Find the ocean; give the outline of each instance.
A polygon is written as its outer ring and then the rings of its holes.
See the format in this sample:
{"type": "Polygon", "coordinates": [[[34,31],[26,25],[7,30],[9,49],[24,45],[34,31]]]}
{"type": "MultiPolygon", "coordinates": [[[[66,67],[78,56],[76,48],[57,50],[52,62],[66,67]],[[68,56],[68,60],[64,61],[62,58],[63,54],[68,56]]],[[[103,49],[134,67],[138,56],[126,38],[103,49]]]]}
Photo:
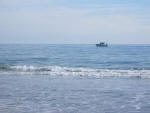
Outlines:
{"type": "Polygon", "coordinates": [[[107,47],[97,47],[93,44],[24,44],[0,44],[0,113],[34,113],[32,112],[41,113],[149,113],[150,111],[150,45],[110,45],[107,47]]]}

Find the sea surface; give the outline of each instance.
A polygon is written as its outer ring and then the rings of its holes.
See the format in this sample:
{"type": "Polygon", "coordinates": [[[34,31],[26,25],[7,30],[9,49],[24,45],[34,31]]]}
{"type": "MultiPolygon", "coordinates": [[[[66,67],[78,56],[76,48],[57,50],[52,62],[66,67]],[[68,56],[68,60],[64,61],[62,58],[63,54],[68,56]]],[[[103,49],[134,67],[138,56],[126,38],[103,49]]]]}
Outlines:
{"type": "Polygon", "coordinates": [[[97,47],[93,44],[85,44],[81,45],[77,44],[33,44],[0,44],[0,113],[71,113],[150,113],[150,45],[110,45],[107,47],[97,47]]]}

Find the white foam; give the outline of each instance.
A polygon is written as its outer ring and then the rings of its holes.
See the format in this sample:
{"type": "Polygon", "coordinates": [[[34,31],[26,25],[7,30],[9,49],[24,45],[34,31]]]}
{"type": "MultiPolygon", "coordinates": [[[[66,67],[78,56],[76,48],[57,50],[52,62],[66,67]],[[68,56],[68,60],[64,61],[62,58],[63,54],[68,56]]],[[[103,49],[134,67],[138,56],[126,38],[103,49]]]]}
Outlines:
{"type": "Polygon", "coordinates": [[[18,74],[22,75],[23,74],[31,75],[35,74],[42,75],[53,75],[70,76],[83,76],[100,77],[133,77],[146,78],[150,78],[150,70],[120,70],[110,69],[112,70],[108,69],[99,69],[83,68],[74,68],[68,67],[52,66],[44,66],[40,67],[36,66],[29,66],[23,65],[25,66],[12,66],[10,67],[11,71],[1,71],[1,74],[18,74]]]}

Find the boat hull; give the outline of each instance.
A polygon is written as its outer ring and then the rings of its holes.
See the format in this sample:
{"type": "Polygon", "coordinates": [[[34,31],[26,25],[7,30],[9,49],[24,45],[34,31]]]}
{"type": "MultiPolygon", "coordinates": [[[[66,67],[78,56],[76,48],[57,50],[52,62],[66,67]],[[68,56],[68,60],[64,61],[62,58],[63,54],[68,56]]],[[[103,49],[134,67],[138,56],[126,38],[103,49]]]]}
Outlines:
{"type": "Polygon", "coordinates": [[[96,44],[96,47],[108,47],[108,45],[106,45],[96,44]]]}

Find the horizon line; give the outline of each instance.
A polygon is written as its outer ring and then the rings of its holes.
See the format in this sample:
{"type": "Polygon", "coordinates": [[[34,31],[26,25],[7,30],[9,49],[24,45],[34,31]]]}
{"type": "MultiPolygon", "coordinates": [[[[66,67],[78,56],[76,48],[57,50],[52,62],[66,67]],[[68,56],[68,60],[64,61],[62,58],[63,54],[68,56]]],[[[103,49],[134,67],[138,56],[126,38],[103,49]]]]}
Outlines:
{"type": "MultiPolygon", "coordinates": [[[[86,45],[94,45],[98,43],[0,43],[0,45],[10,45],[8,44],[12,45],[10,44],[15,45],[83,45],[81,44],[86,45]]],[[[110,45],[150,45],[150,43],[107,43],[110,45]]]]}

